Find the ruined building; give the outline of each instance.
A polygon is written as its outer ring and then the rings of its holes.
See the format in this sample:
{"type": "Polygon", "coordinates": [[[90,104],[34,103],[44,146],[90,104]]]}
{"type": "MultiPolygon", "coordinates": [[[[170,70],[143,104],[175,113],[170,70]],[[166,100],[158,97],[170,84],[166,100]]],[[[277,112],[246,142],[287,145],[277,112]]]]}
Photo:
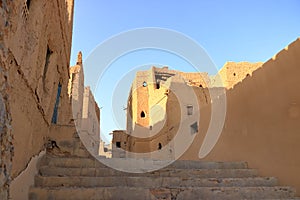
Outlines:
{"type": "Polygon", "coordinates": [[[69,0],[49,1],[45,0],[39,1],[22,0],[16,1],[8,1],[4,0],[0,2],[0,21],[0,83],[1,87],[0,96],[1,114],[0,118],[1,123],[0,127],[1,142],[0,179],[0,199],[7,199],[10,185],[26,168],[31,159],[45,149],[45,145],[52,134],[53,129],[57,128],[59,133],[60,126],[69,124],[71,117],[70,107],[67,91],[69,76],[69,66],[72,37],[73,13],[73,0],[69,0]]]}
{"type": "MultiPolygon", "coordinates": [[[[125,138],[123,130],[115,132],[121,138],[113,138],[117,148],[129,150],[127,152],[117,151],[119,157],[132,157],[128,160],[122,159],[132,168],[139,168],[140,163],[160,164],[160,159],[168,159],[181,158],[165,168],[145,173],[125,173],[108,167],[95,158],[102,145],[98,135],[99,127],[100,111],[89,88],[83,85],[82,55],[79,54],[76,65],[70,68],[70,53],[72,36],[74,0],[40,1],[24,0],[13,1],[1,0],[0,5],[0,150],[0,199],[127,199],[293,199],[300,192],[299,171],[300,161],[297,154],[300,149],[298,143],[300,135],[299,110],[300,99],[298,79],[299,69],[300,40],[298,39],[261,66],[244,63],[227,63],[220,73],[224,80],[226,87],[221,87],[206,74],[182,73],[164,69],[153,68],[148,71],[139,73],[133,85],[128,102],[128,124],[125,138]],[[218,98],[211,98],[211,91],[221,95],[222,88],[226,90],[227,104],[225,124],[214,148],[199,162],[199,150],[206,141],[206,130],[209,126],[212,105],[218,102],[218,98]],[[189,142],[187,148],[181,149],[181,144],[171,138],[189,142]],[[209,84],[217,86],[215,90],[209,90],[209,84]],[[157,159],[131,159],[145,157],[157,159]],[[285,185],[290,185],[297,189],[296,193],[294,189],[285,185]],[[195,98],[190,98],[193,93],[195,98]],[[252,67],[257,68],[254,72],[252,67]]],[[[112,159],[104,159],[108,162],[120,161],[112,159]]]]}
{"type": "MultiPolygon", "coordinates": [[[[257,63],[241,62],[241,63],[227,62],[217,75],[211,76],[204,72],[187,73],[168,69],[168,67],[158,68],[154,66],[146,71],[141,71],[137,72],[129,94],[127,109],[127,131],[113,131],[114,154],[113,157],[141,157],[165,159],[175,159],[182,156],[175,152],[181,147],[175,145],[174,138],[178,132],[185,132],[193,135],[198,132],[198,128],[200,123],[201,108],[209,105],[213,102],[211,92],[220,93],[213,97],[216,98],[221,95],[225,95],[225,88],[230,89],[236,84],[252,74],[252,72],[264,63],[257,63]],[[164,146],[166,148],[163,157],[155,157],[155,151],[159,150],[161,155],[164,146]],[[131,152],[138,153],[131,156],[131,152]]],[[[206,117],[202,115],[202,121],[206,117]]]]}
{"type": "Polygon", "coordinates": [[[100,110],[89,87],[84,85],[84,76],[82,62],[82,54],[83,53],[79,52],[77,60],[77,65],[70,68],[70,75],[68,93],[72,107],[73,119],[75,123],[77,130],[81,140],[91,153],[95,155],[99,155],[100,139],[100,110]]]}
{"type": "Polygon", "coordinates": [[[75,82],[82,78],[77,76],[83,61],[79,58],[76,66],[70,69],[70,54],[72,38],[73,12],[74,0],[45,1],[34,1],[26,0],[24,1],[0,1],[0,8],[1,21],[0,30],[0,83],[1,87],[0,96],[0,147],[1,151],[0,168],[0,199],[27,199],[29,188],[34,184],[34,177],[37,172],[36,167],[37,160],[44,155],[46,147],[61,154],[89,155],[82,144],[71,138],[78,138],[75,122],[82,124],[84,134],[93,135],[93,153],[98,154],[99,150],[99,124],[100,111],[88,88],[79,87],[75,82]],[[97,110],[92,122],[84,116],[92,114],[91,109],[97,110]],[[82,105],[75,107],[76,112],[72,112],[72,100],[82,105]],[[77,117],[72,116],[77,113],[77,117]]]}
{"type": "Polygon", "coordinates": [[[300,102],[298,78],[300,73],[299,69],[300,39],[297,39],[265,63],[233,62],[227,62],[220,70],[217,75],[211,76],[204,73],[187,73],[170,70],[166,67],[162,68],[153,67],[146,71],[137,72],[129,94],[127,112],[127,130],[114,132],[114,146],[113,157],[127,157],[161,159],[171,159],[217,161],[246,160],[251,167],[260,169],[262,175],[279,177],[282,184],[288,184],[300,189],[299,177],[300,161],[296,156],[300,149],[298,144],[300,123],[300,102]],[[218,105],[223,95],[226,95],[226,114],[220,134],[212,148],[208,148],[207,141],[212,139],[208,132],[212,115],[212,106],[218,105]],[[188,141],[186,145],[175,141],[188,141]],[[222,81],[218,81],[218,75],[222,81]],[[210,150],[205,151],[204,147],[210,150]]]}

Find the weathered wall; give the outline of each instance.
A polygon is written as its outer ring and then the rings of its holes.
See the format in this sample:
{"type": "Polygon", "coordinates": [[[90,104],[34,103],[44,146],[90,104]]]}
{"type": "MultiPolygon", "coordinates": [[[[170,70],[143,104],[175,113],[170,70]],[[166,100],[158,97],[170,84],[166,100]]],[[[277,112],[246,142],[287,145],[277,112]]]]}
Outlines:
{"type": "Polygon", "coordinates": [[[133,109],[135,113],[133,116],[133,121],[135,121],[137,125],[139,125],[145,127],[149,126],[149,108],[148,101],[149,91],[148,86],[151,82],[149,80],[149,75],[148,71],[144,71],[146,72],[137,72],[135,86],[135,90],[132,92],[137,93],[133,95],[133,101],[137,102],[136,103],[132,105],[134,106],[133,109]],[[138,96],[142,96],[145,98],[137,98],[135,97],[140,97],[138,96]],[[140,116],[143,115],[140,113],[144,112],[144,117],[140,116]],[[144,84],[148,85],[145,87],[142,85],[144,84]]]}
{"type": "Polygon", "coordinates": [[[109,143],[107,146],[104,141],[100,140],[99,149],[99,155],[104,157],[107,158],[111,158],[112,156],[112,143],[109,143]]]}
{"type": "Polygon", "coordinates": [[[254,72],[252,77],[245,78],[242,83],[235,86],[233,90],[228,90],[228,111],[224,129],[219,142],[213,152],[209,155],[208,159],[216,159],[221,160],[226,159],[245,160],[249,162],[250,167],[259,168],[262,175],[278,177],[281,184],[286,184],[296,186],[299,195],[300,191],[300,160],[298,156],[300,149],[298,142],[300,139],[300,103],[300,88],[299,80],[300,74],[300,62],[299,58],[300,54],[300,40],[298,39],[276,55],[275,57],[267,62],[258,70],[254,72]]]}
{"type": "MultiPolygon", "coordinates": [[[[300,160],[297,155],[300,150],[298,143],[300,136],[300,94],[296,91],[300,91],[299,76],[300,78],[300,39],[298,39],[276,55],[266,63],[252,63],[244,62],[236,63],[230,62],[226,63],[219,73],[224,82],[223,84],[227,91],[227,109],[225,123],[220,137],[212,152],[203,160],[224,161],[234,161],[239,160],[248,161],[250,168],[258,168],[262,176],[275,176],[279,178],[280,184],[285,185],[291,185],[296,187],[299,194],[300,190],[300,177],[299,173],[300,165],[300,160]]],[[[199,130],[191,146],[180,159],[199,160],[199,149],[202,144],[207,131],[211,116],[211,98],[208,90],[204,82],[201,88],[200,84],[203,80],[196,74],[192,74],[190,78],[184,73],[182,73],[186,84],[192,86],[197,97],[198,104],[200,108],[199,130]]],[[[171,142],[169,137],[173,137],[175,133],[171,128],[177,125],[181,116],[186,114],[183,110],[177,110],[182,99],[176,99],[171,90],[170,94],[167,98],[166,117],[166,122],[163,127],[157,135],[139,141],[139,147],[136,139],[134,152],[145,152],[144,147],[150,143],[150,149],[147,151],[155,151],[157,148],[157,144],[161,142],[163,147],[171,142]]],[[[149,107],[153,106],[153,102],[164,96],[162,93],[156,93],[150,89],[149,85],[148,94],[137,95],[136,99],[143,98],[149,102],[149,107]]],[[[185,90],[179,86],[174,91],[181,91],[185,90]]],[[[166,69],[158,69],[160,73],[165,73],[166,69]]],[[[133,106],[138,102],[132,101],[128,104],[133,106]]],[[[219,87],[209,89],[219,91],[219,87]]],[[[169,79],[174,85],[176,81],[169,79]]],[[[148,127],[143,128],[150,133],[148,127]]],[[[189,124],[183,121],[185,127],[189,124]]],[[[217,98],[212,101],[217,102],[217,98]]],[[[175,146],[176,152],[176,144],[170,144],[175,146]]],[[[155,120],[150,119],[150,122],[155,120]]]]}
{"type": "Polygon", "coordinates": [[[11,182],[10,186],[9,190],[10,189],[9,193],[10,195],[10,199],[15,200],[27,200],[28,198],[28,194],[30,187],[32,187],[34,185],[35,177],[38,173],[38,161],[45,155],[46,151],[42,151],[39,155],[33,157],[28,164],[28,167],[17,177],[11,182]]]}
{"type": "Polygon", "coordinates": [[[76,128],[79,134],[80,138],[88,151],[94,155],[99,155],[100,133],[100,110],[89,87],[84,87],[84,75],[82,59],[82,54],[83,53],[79,52],[77,57],[77,61],[75,66],[70,67],[70,77],[68,85],[68,93],[70,100],[71,105],[72,103],[72,120],[75,122],[76,128]]]}
{"type": "MultiPolygon", "coordinates": [[[[0,199],[7,199],[8,197],[9,184],[11,179],[11,174],[10,176],[11,170],[12,158],[14,151],[12,143],[13,137],[11,127],[11,119],[10,108],[8,99],[8,95],[9,87],[7,81],[7,76],[8,65],[7,61],[4,61],[5,55],[4,55],[1,48],[0,54],[0,111],[0,199]]],[[[0,36],[0,49],[2,46],[1,35],[0,36]]],[[[1,34],[1,29],[0,33],[1,34]]]]}
{"type": "Polygon", "coordinates": [[[70,67],[69,71],[70,73],[70,78],[68,84],[68,94],[70,99],[69,101],[71,105],[72,103],[72,118],[77,126],[79,127],[81,126],[81,122],[83,111],[83,107],[84,87],[84,75],[82,63],[82,54],[80,51],[77,58],[77,62],[75,66],[70,67]]]}
{"type": "Polygon", "coordinates": [[[124,130],[115,130],[111,133],[113,134],[112,145],[112,158],[122,158],[126,157],[126,152],[123,150],[127,150],[128,142],[128,136],[124,130]],[[118,143],[120,144],[117,144],[118,143]]]}
{"type": "Polygon", "coordinates": [[[9,30],[8,23],[10,19],[10,15],[9,10],[10,12],[9,4],[5,1],[1,1],[0,8],[0,87],[0,147],[0,199],[8,199],[9,190],[9,186],[11,179],[12,158],[14,151],[12,143],[13,137],[11,127],[11,118],[9,101],[9,97],[8,93],[10,89],[8,82],[8,71],[10,66],[10,62],[8,53],[8,49],[5,45],[4,41],[5,33],[9,30]]]}
{"type": "Polygon", "coordinates": [[[186,82],[188,85],[197,87],[206,88],[210,85],[210,81],[208,77],[208,73],[201,73],[197,72],[191,73],[179,72],[179,73],[186,81],[186,82]]]}
{"type": "Polygon", "coordinates": [[[83,142],[86,146],[87,149],[94,155],[99,155],[100,135],[100,126],[98,113],[100,112],[93,95],[89,87],[85,87],[84,89],[83,104],[83,108],[80,131],[80,137],[83,142]]]}
{"type": "MultiPolygon", "coordinates": [[[[194,93],[193,86],[202,90],[199,94],[201,101],[208,102],[207,98],[204,94],[204,88],[208,85],[206,82],[208,77],[207,73],[186,73],[170,70],[166,67],[160,68],[153,67],[149,69],[150,70],[138,72],[134,81],[132,87],[128,101],[127,114],[127,132],[130,136],[128,139],[129,142],[128,151],[137,153],[134,157],[149,157],[157,159],[173,159],[180,154],[181,150],[176,152],[174,146],[177,146],[179,150],[182,145],[173,140],[177,132],[187,133],[185,139],[190,136],[193,137],[190,128],[191,124],[198,124],[198,117],[194,118],[199,114],[197,99],[197,95],[190,97],[194,93]],[[190,116],[186,113],[188,105],[194,109],[194,115],[190,116]],[[139,117],[142,111],[146,111],[144,118],[139,117]],[[183,120],[184,125],[180,126],[180,120],[183,120]],[[180,119],[181,115],[184,118],[180,119]]],[[[177,138],[182,137],[177,135],[177,138]]]]}
{"type": "MultiPolygon", "coordinates": [[[[227,90],[227,112],[225,124],[220,138],[213,150],[204,160],[224,161],[243,160],[248,161],[250,168],[258,168],[261,175],[268,176],[274,176],[279,178],[279,183],[283,185],[291,185],[295,187],[300,195],[300,160],[298,154],[300,151],[299,141],[300,141],[300,95],[300,86],[299,82],[300,72],[300,39],[298,39],[288,46],[264,64],[241,82],[237,84],[231,89],[227,90]]],[[[199,148],[202,143],[209,121],[207,121],[198,135],[194,143],[181,159],[198,159],[199,148]]],[[[210,105],[200,111],[210,116],[210,105]]]]}
{"type": "Polygon", "coordinates": [[[1,96],[5,97],[4,101],[6,106],[5,124],[11,127],[11,131],[6,129],[1,136],[1,149],[6,149],[1,154],[1,169],[5,169],[4,177],[13,179],[24,170],[32,157],[37,154],[43,149],[49,135],[49,128],[51,125],[57,94],[59,83],[61,86],[61,93],[59,96],[57,123],[65,124],[70,122],[69,103],[67,92],[68,73],[72,35],[73,0],[67,0],[49,1],[45,0],[37,1],[10,1],[2,0],[0,6],[1,21],[0,30],[0,59],[1,63],[0,76],[0,81],[4,79],[4,83],[1,82],[1,96]]]}
{"type": "Polygon", "coordinates": [[[264,63],[260,62],[255,63],[245,62],[226,62],[225,64],[218,73],[218,74],[221,78],[223,83],[223,86],[229,89],[230,88],[231,88],[235,85],[243,80],[247,77],[252,75],[253,71],[254,71],[260,67],[264,63]]]}

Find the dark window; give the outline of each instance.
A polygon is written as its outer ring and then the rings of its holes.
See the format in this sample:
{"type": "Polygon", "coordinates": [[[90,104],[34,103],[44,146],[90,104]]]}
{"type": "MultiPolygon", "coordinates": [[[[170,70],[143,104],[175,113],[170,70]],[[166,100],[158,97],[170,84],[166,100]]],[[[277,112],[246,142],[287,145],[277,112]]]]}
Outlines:
{"type": "Polygon", "coordinates": [[[104,152],[108,152],[108,148],[106,147],[104,147],[104,152]]]}
{"type": "Polygon", "coordinates": [[[26,3],[28,9],[29,11],[31,0],[27,0],[26,3]]]}
{"type": "Polygon", "coordinates": [[[195,124],[194,122],[191,126],[190,124],[191,134],[194,134],[198,132],[198,125],[196,121],[195,124]]]}
{"type": "Polygon", "coordinates": [[[53,52],[53,51],[50,50],[49,46],[47,46],[47,50],[45,60],[45,64],[43,74],[43,84],[45,88],[45,81],[48,69],[48,68],[50,57],[53,52]]]}
{"type": "Polygon", "coordinates": [[[158,150],[161,150],[162,148],[162,144],[160,142],[158,145],[158,150]]]}
{"type": "Polygon", "coordinates": [[[117,148],[121,148],[121,142],[116,142],[116,146],[117,148]]]}
{"type": "Polygon", "coordinates": [[[236,73],[233,73],[233,76],[236,76],[236,73]]]}
{"type": "Polygon", "coordinates": [[[160,82],[156,83],[156,89],[160,89],[160,83],[158,83],[160,82]]]}
{"type": "Polygon", "coordinates": [[[167,96],[168,96],[169,92],[169,90],[167,89],[164,94],[167,96]]]}
{"type": "Polygon", "coordinates": [[[187,108],[187,115],[192,115],[193,113],[193,106],[192,105],[188,105],[187,108]]]}
{"type": "Polygon", "coordinates": [[[147,86],[147,82],[144,81],[143,83],[143,87],[146,87],[147,86]]]}
{"type": "Polygon", "coordinates": [[[203,88],[202,84],[200,84],[199,87],[203,88]]]}
{"type": "Polygon", "coordinates": [[[143,110],[140,115],[142,117],[140,118],[145,118],[145,112],[143,110]]]}
{"type": "Polygon", "coordinates": [[[58,123],[57,122],[58,110],[59,103],[61,91],[61,88],[62,86],[59,82],[58,87],[57,94],[55,103],[54,108],[53,114],[51,122],[54,124],[58,123]]]}

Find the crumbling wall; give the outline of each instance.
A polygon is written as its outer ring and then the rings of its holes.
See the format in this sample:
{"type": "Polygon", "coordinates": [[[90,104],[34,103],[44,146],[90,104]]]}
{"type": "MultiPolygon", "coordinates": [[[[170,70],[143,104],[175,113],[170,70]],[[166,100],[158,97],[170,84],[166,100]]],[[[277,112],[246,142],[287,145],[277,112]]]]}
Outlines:
{"type": "Polygon", "coordinates": [[[209,87],[210,83],[210,82],[209,78],[208,73],[203,73],[197,72],[191,73],[179,72],[180,74],[185,80],[188,85],[198,87],[205,88],[209,87]]]}
{"type": "Polygon", "coordinates": [[[229,89],[230,88],[235,87],[233,86],[240,82],[247,77],[252,76],[252,73],[257,69],[264,63],[260,62],[254,63],[246,62],[226,62],[225,64],[218,73],[223,82],[223,86],[229,89]]]}
{"type": "MultiPolygon", "coordinates": [[[[5,56],[1,50],[0,59],[0,115],[0,170],[0,199],[8,199],[9,184],[11,180],[11,174],[10,176],[12,165],[12,158],[14,151],[12,143],[13,137],[11,127],[11,121],[10,108],[8,98],[8,94],[9,86],[7,82],[7,68],[5,67],[7,63],[4,62],[5,56]]],[[[0,49],[1,47],[1,37],[0,39],[0,49]]],[[[1,30],[0,33],[1,35],[1,30]]]]}
{"type": "Polygon", "coordinates": [[[4,34],[8,32],[9,18],[9,11],[10,13],[9,5],[7,1],[1,1],[0,4],[0,199],[8,199],[9,193],[9,185],[11,181],[12,158],[14,153],[13,144],[13,136],[11,126],[11,120],[10,107],[9,96],[8,92],[11,89],[8,82],[8,70],[10,66],[10,62],[9,58],[8,50],[4,42],[4,34]]]}
{"type": "MultiPolygon", "coordinates": [[[[0,73],[0,77],[1,87],[0,91],[5,107],[2,121],[5,125],[2,130],[1,137],[1,167],[1,180],[0,191],[3,185],[10,183],[8,181],[16,177],[25,169],[31,158],[45,148],[45,144],[50,133],[49,129],[52,123],[60,124],[67,124],[70,120],[70,106],[67,93],[67,87],[69,76],[68,71],[72,36],[73,0],[67,0],[49,1],[45,0],[37,1],[24,0],[14,1],[10,1],[2,0],[0,6],[1,23],[0,28],[0,60],[1,64],[0,73]],[[53,121],[55,112],[55,120],[53,121]]],[[[1,196],[1,200],[8,198],[1,196]]]]}

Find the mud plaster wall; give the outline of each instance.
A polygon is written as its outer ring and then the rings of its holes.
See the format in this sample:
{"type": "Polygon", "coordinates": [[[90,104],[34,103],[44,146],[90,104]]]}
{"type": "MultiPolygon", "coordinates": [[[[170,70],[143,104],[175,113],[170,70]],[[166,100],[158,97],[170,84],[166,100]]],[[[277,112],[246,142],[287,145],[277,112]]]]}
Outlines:
{"type": "MultiPolygon", "coordinates": [[[[220,138],[213,150],[204,160],[223,161],[235,161],[239,160],[248,161],[250,168],[258,168],[261,175],[278,177],[280,185],[290,185],[296,187],[298,195],[300,194],[300,161],[299,156],[300,148],[299,144],[300,138],[300,92],[300,86],[299,82],[300,72],[300,40],[298,39],[261,66],[262,67],[253,72],[252,76],[247,77],[242,81],[227,91],[227,113],[224,127],[220,138]]],[[[198,159],[198,152],[204,138],[209,119],[200,131],[193,144],[181,159],[198,159]]],[[[203,108],[201,112],[208,116],[210,115],[210,106],[203,108]]]]}
{"type": "MultiPolygon", "coordinates": [[[[228,62],[219,73],[222,79],[225,80],[225,86],[227,89],[227,110],[225,124],[220,138],[213,150],[204,160],[223,161],[247,161],[252,168],[258,168],[262,176],[274,176],[279,178],[279,183],[283,185],[293,185],[300,193],[300,178],[299,174],[300,162],[298,158],[300,134],[300,94],[296,91],[300,91],[299,76],[300,78],[300,40],[298,39],[288,46],[264,64],[243,62],[238,63],[228,62]]],[[[199,160],[198,153],[206,133],[210,120],[211,107],[209,94],[206,89],[194,87],[201,110],[201,116],[199,124],[199,131],[193,143],[180,159],[199,160]]],[[[135,152],[144,152],[143,147],[152,142],[151,148],[157,148],[158,138],[153,137],[135,147],[135,152]]],[[[169,106],[175,103],[171,102],[172,98],[168,96],[169,106]]],[[[175,117],[174,122],[177,121],[173,108],[172,117],[175,117]]],[[[168,126],[172,127],[172,121],[168,121],[168,126]]],[[[135,101],[130,101],[129,106],[135,104],[135,101]]],[[[141,98],[141,96],[137,96],[136,99],[141,98]]],[[[164,132],[164,128],[159,134],[164,132]]],[[[147,94],[145,99],[148,99],[147,94]]]]}
{"type": "Polygon", "coordinates": [[[4,34],[7,29],[8,24],[7,23],[9,19],[9,4],[5,1],[0,1],[0,199],[8,199],[9,188],[9,184],[11,180],[11,171],[12,157],[14,152],[12,142],[13,138],[11,128],[11,118],[8,91],[9,93],[8,76],[9,63],[7,60],[8,55],[7,50],[4,43],[4,34]]]}
{"type": "Polygon", "coordinates": [[[99,155],[100,133],[100,128],[99,117],[97,113],[99,112],[99,109],[96,103],[90,87],[85,87],[84,89],[83,104],[83,110],[81,122],[80,135],[81,140],[86,144],[87,149],[94,155],[99,155]]]}
{"type": "MultiPolygon", "coordinates": [[[[125,138],[129,141],[127,149],[132,152],[141,153],[151,153],[151,158],[157,158],[154,151],[157,151],[165,146],[169,149],[163,153],[164,158],[171,159],[174,158],[173,144],[170,143],[178,130],[180,121],[181,112],[177,96],[172,92],[181,93],[185,91],[189,88],[197,88],[198,93],[197,95],[201,105],[210,101],[207,92],[206,85],[204,80],[208,77],[206,73],[179,73],[173,70],[168,70],[166,67],[162,68],[158,68],[152,67],[149,71],[138,72],[133,84],[128,101],[127,113],[130,117],[127,117],[127,132],[131,137],[125,138]],[[145,117],[149,122],[149,124],[142,124],[142,126],[135,126],[134,129],[130,126],[135,119],[139,119],[139,115],[142,110],[150,111],[145,117]],[[142,85],[144,81],[148,84],[144,87],[142,85]],[[174,86],[173,91],[170,88],[170,84],[174,86]],[[158,88],[156,82],[160,82],[160,86],[158,88]],[[191,87],[192,83],[198,87],[191,87]],[[134,110],[132,119],[131,116],[132,110],[134,110]],[[139,136],[143,138],[136,138],[139,136]]],[[[183,112],[187,118],[186,105],[192,103],[186,95],[185,97],[183,112]]],[[[136,154],[136,156],[147,157],[146,155],[136,154]]],[[[186,127],[191,128],[189,123],[186,127]]],[[[185,121],[186,124],[191,122],[185,121]]],[[[193,109],[196,109],[195,104],[193,109]]],[[[160,155],[159,159],[163,158],[160,155]]],[[[198,122],[196,120],[192,122],[198,122]]]]}
{"type": "MultiPolygon", "coordinates": [[[[2,61],[4,57],[1,50],[0,59],[0,115],[0,170],[0,199],[8,199],[8,191],[9,187],[8,186],[11,180],[10,172],[11,172],[12,157],[14,152],[12,141],[13,138],[11,128],[11,121],[10,108],[8,100],[8,93],[9,87],[7,83],[7,69],[5,66],[6,63],[2,61]]],[[[0,49],[2,46],[0,37],[0,39],[0,49]]]]}
{"type": "Polygon", "coordinates": [[[240,82],[247,77],[252,76],[253,71],[254,71],[260,67],[264,63],[260,62],[255,63],[245,62],[226,62],[225,64],[218,73],[220,76],[223,82],[223,84],[227,89],[231,88],[235,85],[240,82]]]}
{"type": "Polygon", "coordinates": [[[68,85],[68,93],[70,100],[71,105],[72,103],[72,117],[76,125],[79,127],[81,126],[81,121],[83,110],[83,106],[84,86],[84,77],[82,64],[76,62],[80,65],[72,66],[70,69],[70,77],[68,85]]]}
{"type": "MultiPolygon", "coordinates": [[[[62,86],[62,91],[60,97],[60,102],[58,112],[58,123],[64,124],[70,122],[69,105],[67,91],[67,87],[69,76],[68,72],[72,34],[73,0],[66,1],[64,0],[52,1],[42,0],[40,1],[31,1],[29,9],[24,6],[25,1],[2,1],[1,4],[1,69],[6,77],[5,84],[1,83],[1,89],[5,85],[9,88],[5,94],[0,94],[5,97],[6,110],[10,112],[5,117],[8,122],[11,117],[11,134],[7,129],[3,135],[6,136],[1,144],[1,149],[5,147],[7,153],[11,135],[13,138],[11,147],[14,151],[5,156],[0,155],[2,164],[10,167],[5,175],[7,177],[15,178],[21,171],[25,169],[27,164],[33,156],[38,154],[42,150],[49,134],[49,129],[51,122],[59,82],[62,86]],[[12,166],[8,158],[12,155],[12,166]]],[[[4,77],[2,73],[0,77],[4,77]]]]}

